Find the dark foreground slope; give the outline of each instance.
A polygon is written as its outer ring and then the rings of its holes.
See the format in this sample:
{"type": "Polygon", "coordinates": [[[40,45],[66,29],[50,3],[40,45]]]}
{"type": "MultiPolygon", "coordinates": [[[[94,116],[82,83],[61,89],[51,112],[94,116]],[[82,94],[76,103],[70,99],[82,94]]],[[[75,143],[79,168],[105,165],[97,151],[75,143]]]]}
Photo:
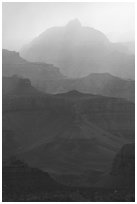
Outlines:
{"type": "MultiPolygon", "coordinates": [[[[111,172],[110,171],[113,159],[124,143],[134,142],[134,103],[121,99],[113,98],[81,93],[75,90],[67,93],[54,95],[42,94],[32,87],[30,81],[15,77],[11,78],[7,78],[4,83],[3,102],[3,181],[3,201],[100,201],[130,201],[134,199],[133,182],[132,178],[127,186],[129,189],[122,186],[122,189],[115,191],[113,186],[109,186],[109,190],[100,184],[104,183],[107,184],[107,180],[103,181],[105,175],[113,177],[116,171],[118,174],[114,181],[119,180],[119,174],[124,175],[124,167],[126,167],[126,177],[130,178],[129,174],[130,168],[134,161],[134,151],[131,155],[131,148],[126,147],[117,155],[111,172]],[[21,160],[16,162],[13,158],[7,165],[7,161],[14,156],[21,160]],[[10,85],[14,85],[14,88],[10,89],[10,85]],[[25,161],[26,165],[20,161],[25,161]],[[95,185],[99,183],[99,187],[95,185]],[[121,169],[121,163],[123,166],[121,169]]],[[[132,172],[135,170],[132,167],[132,172]]]]}
{"type": "Polygon", "coordinates": [[[121,149],[116,155],[113,161],[111,169],[109,173],[110,174],[103,175],[101,179],[96,185],[98,187],[108,188],[117,189],[121,189],[125,188],[126,189],[131,189],[133,192],[135,188],[135,145],[134,143],[130,143],[123,146],[121,149]]]}
{"type": "MultiPolygon", "coordinates": [[[[52,196],[51,194],[52,190],[55,194],[58,188],[58,191],[65,190],[65,186],[63,186],[59,184],[50,177],[48,173],[40,171],[40,170],[33,168],[29,167],[26,163],[20,161],[15,158],[11,158],[8,162],[3,163],[3,172],[2,176],[3,180],[3,201],[7,201],[11,202],[12,200],[13,202],[20,201],[18,202],[25,201],[32,201],[36,199],[37,200],[42,201],[42,197],[45,196],[44,198],[45,200],[43,201],[52,201],[52,199],[55,199],[53,194],[52,196]]],[[[58,201],[58,200],[59,199],[55,200],[58,201]]]]}
{"type": "Polygon", "coordinates": [[[134,202],[135,198],[134,188],[135,182],[134,177],[135,171],[134,144],[129,144],[124,146],[116,156],[113,163],[112,167],[109,171],[109,180],[106,176],[100,179],[100,181],[91,188],[73,187],[67,187],[58,183],[50,177],[48,173],[37,170],[39,169],[29,167],[28,165],[14,158],[10,159],[10,162],[3,163],[3,183],[2,181],[3,187],[3,201],[16,202],[16,201],[21,202],[21,201],[28,202],[61,202],[107,202],[134,202]],[[114,178],[112,181],[112,176],[114,178]]]}
{"type": "Polygon", "coordinates": [[[32,93],[28,94],[5,94],[3,97],[3,159],[6,159],[13,155],[18,155],[18,157],[25,160],[30,165],[49,172],[53,178],[62,183],[66,183],[69,185],[82,185],[89,186],[98,180],[103,173],[110,167],[113,158],[122,145],[129,142],[134,141],[134,104],[122,99],[110,98],[96,95],[84,94],[76,91],[72,91],[64,94],[50,95],[36,94],[32,93]],[[89,172],[92,172],[93,177],[89,172]]]}

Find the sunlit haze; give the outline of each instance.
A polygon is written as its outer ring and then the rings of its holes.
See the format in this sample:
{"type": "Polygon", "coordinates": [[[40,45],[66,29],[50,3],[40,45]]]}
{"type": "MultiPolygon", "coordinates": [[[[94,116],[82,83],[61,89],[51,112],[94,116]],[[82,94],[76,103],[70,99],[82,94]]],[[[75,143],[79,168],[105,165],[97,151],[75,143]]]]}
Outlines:
{"type": "Polygon", "coordinates": [[[101,31],[113,42],[119,42],[134,41],[134,3],[3,3],[3,48],[11,50],[18,50],[24,45],[29,42],[34,38],[47,29],[54,26],[63,26],[73,19],[78,18],[83,26],[87,26],[92,27],[101,31]]]}

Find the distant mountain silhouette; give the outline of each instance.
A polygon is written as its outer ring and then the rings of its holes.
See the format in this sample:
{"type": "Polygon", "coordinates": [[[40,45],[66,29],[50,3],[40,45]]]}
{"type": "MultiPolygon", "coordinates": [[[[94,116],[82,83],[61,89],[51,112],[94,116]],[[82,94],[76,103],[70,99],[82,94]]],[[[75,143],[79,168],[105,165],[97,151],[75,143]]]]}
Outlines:
{"type": "Polygon", "coordinates": [[[124,49],[117,45],[117,46],[110,42],[105,35],[101,32],[95,29],[90,27],[86,27],[82,26],[80,22],[76,19],[69,22],[66,26],[62,27],[53,27],[47,30],[34,39],[32,42],[21,49],[20,53],[23,58],[35,62],[44,62],[53,64],[60,68],[61,72],[65,75],[69,77],[77,78],[85,76],[91,73],[99,73],[108,72],[114,75],[122,77],[134,79],[135,69],[134,55],[125,54],[127,53],[124,51],[129,49],[125,47],[124,49]]]}
{"type": "Polygon", "coordinates": [[[75,98],[78,99],[78,98],[81,99],[83,98],[84,100],[87,96],[87,99],[89,97],[90,98],[94,97],[93,98],[97,96],[91,94],[85,93],[80,92],[74,89],[74,90],[69,91],[67,92],[56,94],[57,98],[58,97],[66,98],[74,100],[75,98]]]}
{"type": "Polygon", "coordinates": [[[135,93],[135,82],[132,80],[125,80],[118,77],[113,76],[108,73],[93,73],[85,77],[77,79],[68,79],[63,76],[60,72],[58,68],[53,67],[52,65],[39,63],[31,63],[24,60],[20,57],[18,53],[10,51],[4,50],[3,51],[3,66],[2,64],[3,72],[3,76],[8,76],[17,75],[24,78],[28,78],[30,79],[33,86],[37,88],[37,89],[46,93],[53,93],[53,94],[71,91],[72,90],[76,90],[84,93],[97,94],[114,97],[124,98],[131,101],[134,101],[135,93]]]}
{"type": "Polygon", "coordinates": [[[130,101],[134,101],[135,99],[135,81],[131,80],[125,80],[118,77],[115,77],[107,73],[94,73],[79,79],[67,79],[53,82],[49,84],[47,81],[46,83],[46,81],[41,84],[41,90],[48,92],[49,93],[58,93],[63,92],[63,93],[68,91],[75,90],[79,91],[84,93],[97,94],[105,96],[113,97],[122,98],[126,99],[130,101]],[[44,89],[45,86],[45,90],[44,89]]]}

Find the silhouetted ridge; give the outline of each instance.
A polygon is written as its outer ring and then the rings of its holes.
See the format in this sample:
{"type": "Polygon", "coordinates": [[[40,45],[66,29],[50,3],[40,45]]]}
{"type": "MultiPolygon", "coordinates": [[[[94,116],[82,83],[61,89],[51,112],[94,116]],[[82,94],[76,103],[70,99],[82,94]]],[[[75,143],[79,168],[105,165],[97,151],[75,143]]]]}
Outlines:
{"type": "MultiPolygon", "coordinates": [[[[63,92],[62,95],[73,96],[82,96],[87,95],[76,90],[71,90],[73,91],[69,91],[64,93],[63,92]]],[[[57,94],[60,95],[61,95],[61,94],[57,94]]]]}
{"type": "Polygon", "coordinates": [[[76,29],[81,27],[81,22],[77,19],[73,19],[75,20],[71,20],[66,26],[68,28],[72,29],[76,29]]]}
{"type": "Polygon", "coordinates": [[[115,76],[114,76],[107,72],[103,73],[92,73],[85,77],[91,77],[89,76],[96,77],[106,77],[111,78],[109,77],[114,78],[119,78],[115,76]]]}

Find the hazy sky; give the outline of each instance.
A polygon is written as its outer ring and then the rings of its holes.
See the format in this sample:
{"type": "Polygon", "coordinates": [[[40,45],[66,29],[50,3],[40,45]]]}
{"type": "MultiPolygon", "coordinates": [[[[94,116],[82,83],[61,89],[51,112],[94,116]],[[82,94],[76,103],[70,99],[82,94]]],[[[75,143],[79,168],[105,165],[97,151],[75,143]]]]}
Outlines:
{"type": "Polygon", "coordinates": [[[115,42],[122,41],[129,41],[134,40],[134,3],[73,3],[27,3],[3,3],[3,17],[2,19],[3,23],[2,27],[3,35],[3,48],[11,50],[19,50],[22,46],[30,41],[48,28],[54,26],[64,26],[69,21],[75,18],[79,19],[83,25],[92,27],[101,31],[107,35],[111,41],[115,42]]]}

